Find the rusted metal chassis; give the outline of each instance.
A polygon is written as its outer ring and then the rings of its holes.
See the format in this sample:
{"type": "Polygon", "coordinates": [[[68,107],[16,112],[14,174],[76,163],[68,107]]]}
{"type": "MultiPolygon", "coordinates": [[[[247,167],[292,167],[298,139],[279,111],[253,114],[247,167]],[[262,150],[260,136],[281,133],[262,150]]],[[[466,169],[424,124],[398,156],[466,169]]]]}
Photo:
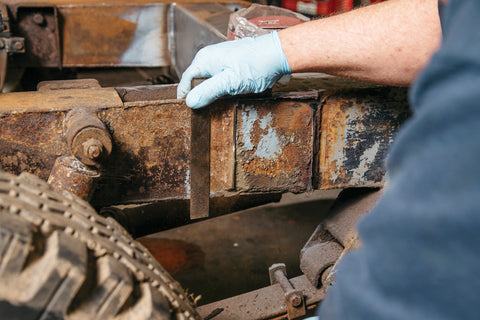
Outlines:
{"type": "MultiPolygon", "coordinates": [[[[314,189],[324,189],[357,186],[380,186],[383,182],[383,159],[396,130],[408,114],[404,92],[396,89],[342,91],[317,99],[298,96],[293,99],[254,98],[221,100],[210,108],[211,131],[210,152],[210,197],[221,197],[241,193],[303,192],[314,189]]],[[[99,207],[119,203],[135,203],[190,198],[191,154],[205,150],[191,150],[191,110],[180,101],[174,99],[175,86],[153,86],[148,88],[121,89],[107,88],[52,90],[33,92],[0,94],[0,167],[15,174],[25,170],[47,179],[57,158],[73,154],[65,136],[68,115],[73,111],[87,110],[96,115],[112,136],[112,154],[103,162],[100,181],[92,202],[99,207]]]]}

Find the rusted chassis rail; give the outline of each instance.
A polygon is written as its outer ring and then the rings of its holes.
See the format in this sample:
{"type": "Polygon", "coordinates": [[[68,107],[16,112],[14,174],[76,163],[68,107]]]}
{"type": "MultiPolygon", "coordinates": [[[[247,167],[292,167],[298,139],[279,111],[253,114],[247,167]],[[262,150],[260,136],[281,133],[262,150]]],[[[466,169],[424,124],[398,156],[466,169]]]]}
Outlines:
{"type": "MultiPolygon", "coordinates": [[[[175,99],[176,85],[123,88],[102,88],[93,80],[42,83],[38,91],[0,94],[0,168],[17,174],[26,171],[36,174],[60,190],[71,190],[86,198],[96,188],[91,202],[98,207],[132,203],[168,203],[173,200],[187,202],[204,217],[212,211],[204,197],[210,200],[246,196],[281,194],[285,192],[305,192],[315,189],[382,186],[384,179],[383,160],[399,126],[409,116],[404,90],[391,88],[334,91],[320,94],[317,90],[300,93],[284,93],[276,91],[272,94],[219,100],[200,114],[196,114],[181,101],[175,99]],[[194,176],[205,178],[194,182],[194,176]]],[[[270,275],[273,285],[197,308],[202,317],[220,319],[296,319],[310,312],[325,296],[319,279],[330,274],[329,268],[348,245],[343,240],[352,237],[337,226],[346,224],[335,219],[335,230],[328,229],[342,245],[312,236],[301,257],[302,276],[288,279],[280,265],[271,266],[270,275]],[[333,232],[340,229],[340,236],[333,232]]]]}
{"type": "MultiPolygon", "coordinates": [[[[383,159],[398,127],[409,114],[404,92],[400,89],[385,88],[377,89],[340,91],[319,96],[310,94],[282,95],[220,100],[209,109],[210,127],[210,198],[217,198],[241,194],[264,193],[305,192],[314,189],[341,188],[355,186],[381,186],[384,178],[383,159]]],[[[135,88],[100,88],[51,90],[50,86],[35,92],[0,94],[0,165],[3,170],[16,173],[26,170],[47,180],[57,159],[75,153],[67,135],[72,125],[67,121],[72,113],[83,110],[96,117],[111,137],[111,154],[102,161],[100,176],[92,202],[95,206],[162,201],[172,199],[189,199],[191,192],[191,154],[206,152],[204,148],[191,149],[191,110],[181,101],[175,99],[175,85],[135,88]]]]}

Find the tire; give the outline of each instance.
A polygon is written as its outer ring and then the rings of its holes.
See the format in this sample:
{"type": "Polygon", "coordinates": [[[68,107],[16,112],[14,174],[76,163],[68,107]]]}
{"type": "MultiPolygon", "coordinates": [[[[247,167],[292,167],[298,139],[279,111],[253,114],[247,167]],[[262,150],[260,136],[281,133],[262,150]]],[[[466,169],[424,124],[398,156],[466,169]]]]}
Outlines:
{"type": "Polygon", "coordinates": [[[24,173],[17,177],[0,171],[0,319],[62,319],[83,320],[102,319],[129,320],[158,319],[201,319],[179,285],[156,261],[141,244],[133,240],[114,219],[100,217],[89,204],[69,193],[59,194],[51,190],[45,182],[35,176],[24,173]]]}

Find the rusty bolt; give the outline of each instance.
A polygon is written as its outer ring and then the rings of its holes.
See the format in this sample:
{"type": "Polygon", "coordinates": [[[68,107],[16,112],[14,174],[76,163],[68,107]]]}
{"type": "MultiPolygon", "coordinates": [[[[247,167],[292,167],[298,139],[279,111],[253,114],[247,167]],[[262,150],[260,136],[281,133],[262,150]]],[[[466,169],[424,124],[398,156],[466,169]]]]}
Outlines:
{"type": "Polygon", "coordinates": [[[38,25],[43,25],[45,23],[45,19],[43,15],[39,13],[35,13],[32,18],[34,23],[38,25]]]}
{"type": "Polygon", "coordinates": [[[13,47],[14,49],[19,51],[23,49],[24,47],[22,42],[17,41],[17,42],[14,43],[13,47]]]}
{"type": "Polygon", "coordinates": [[[98,139],[92,138],[83,143],[84,151],[85,155],[89,158],[93,160],[100,158],[103,152],[103,145],[98,139]]]}
{"type": "Polygon", "coordinates": [[[101,148],[97,145],[93,145],[88,148],[88,154],[90,158],[95,159],[99,157],[100,157],[101,153],[101,148]]]}
{"type": "Polygon", "coordinates": [[[4,41],[0,39],[0,49],[4,49],[5,47],[5,42],[4,41]]]}
{"type": "Polygon", "coordinates": [[[302,303],[302,299],[298,294],[294,294],[288,297],[288,298],[290,302],[293,307],[299,307],[302,303]]]}

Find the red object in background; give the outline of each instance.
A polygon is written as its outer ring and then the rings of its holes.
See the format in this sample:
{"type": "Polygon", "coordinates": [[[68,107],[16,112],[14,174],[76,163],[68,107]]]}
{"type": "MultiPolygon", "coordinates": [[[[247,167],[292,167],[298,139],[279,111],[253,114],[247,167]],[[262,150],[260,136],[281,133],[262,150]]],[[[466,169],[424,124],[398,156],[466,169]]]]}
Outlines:
{"type": "MultiPolygon", "coordinates": [[[[353,9],[353,0],[333,0],[313,1],[303,0],[305,1],[297,0],[282,0],[281,3],[282,7],[290,10],[309,15],[314,16],[325,16],[330,15],[334,13],[344,12],[349,11],[353,9]]],[[[370,0],[370,4],[371,3],[381,2],[385,0],[370,0]]]]}

